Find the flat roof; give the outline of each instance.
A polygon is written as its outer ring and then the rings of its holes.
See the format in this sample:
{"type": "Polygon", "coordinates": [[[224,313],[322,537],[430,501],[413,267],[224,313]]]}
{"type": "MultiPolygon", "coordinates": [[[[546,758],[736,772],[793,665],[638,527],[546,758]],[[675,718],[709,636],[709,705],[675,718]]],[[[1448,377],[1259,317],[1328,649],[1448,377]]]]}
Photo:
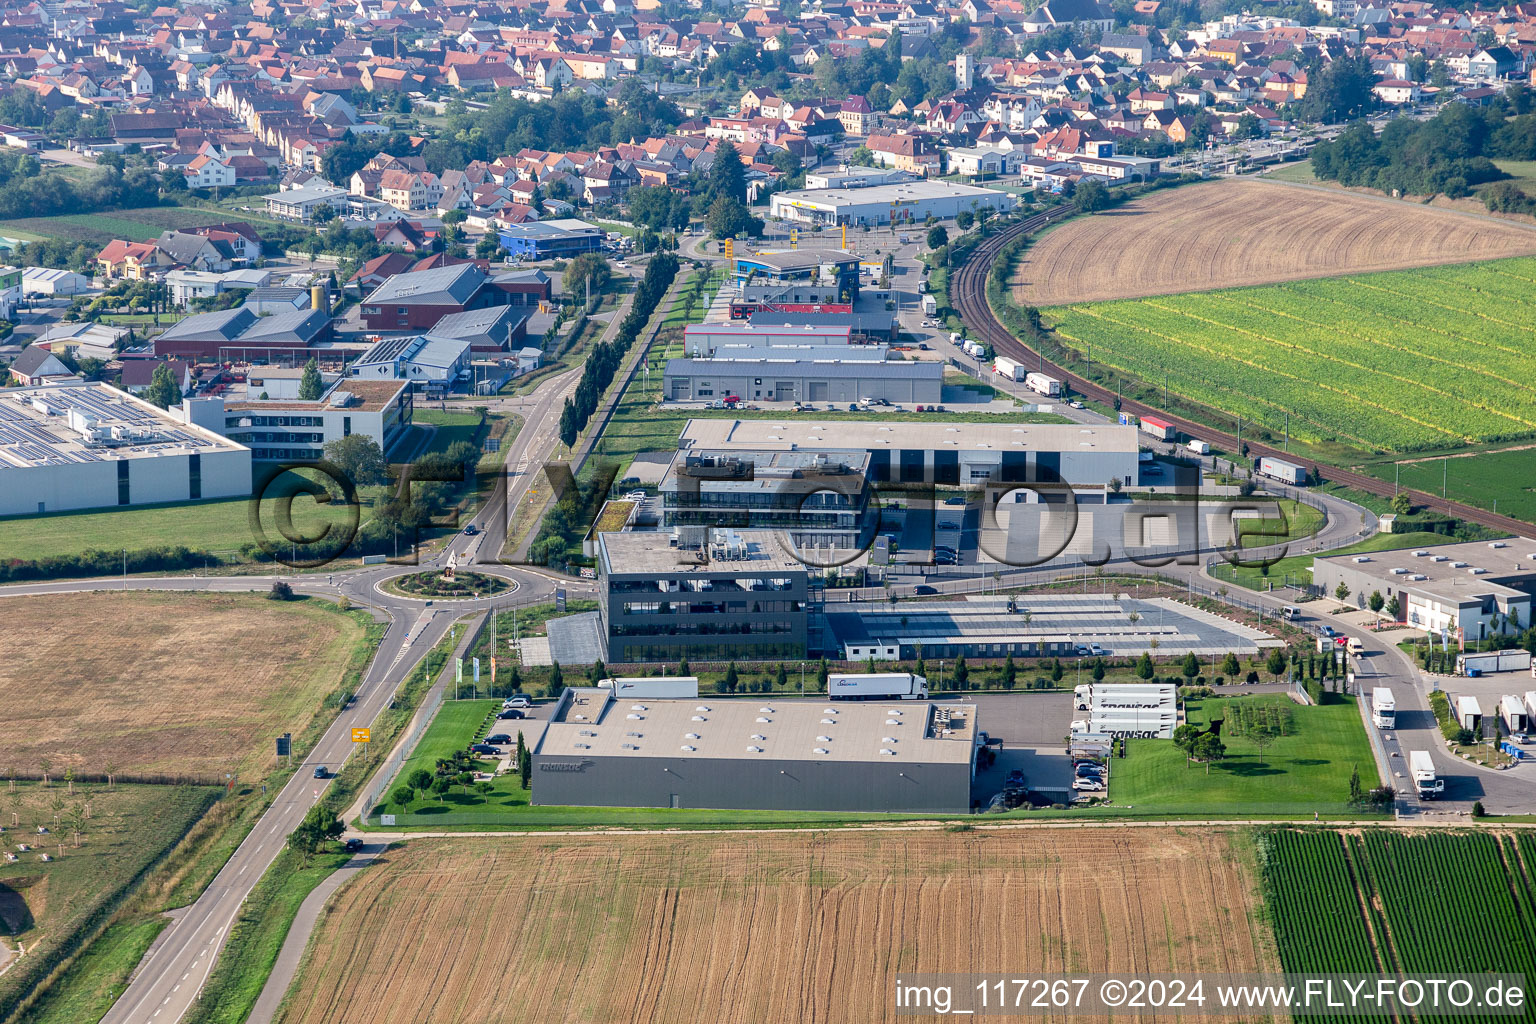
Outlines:
{"type": "Polygon", "coordinates": [[[152,405],[104,383],[31,387],[0,390],[0,470],[151,458],[159,456],[244,451],[245,447],[204,428],[187,424],[152,405]]]}
{"type": "Polygon", "coordinates": [[[941,381],[945,366],[935,361],[891,361],[875,358],[856,358],[846,355],[826,356],[799,355],[784,349],[755,349],[745,353],[716,354],[714,358],[676,358],[668,360],[664,370],[665,376],[712,376],[750,372],[754,367],[765,374],[771,372],[795,376],[902,380],[911,379],[941,381]]]}
{"type": "MultiPolygon", "coordinates": [[[[766,251],[750,254],[737,254],[738,265],[742,263],[761,266],[778,271],[804,270],[813,269],[824,264],[833,263],[842,264],[859,262],[858,254],[839,249],[822,249],[800,248],[795,250],[766,251]]],[[[855,192],[867,192],[873,189],[859,189],[855,192]]]]}
{"type": "Polygon", "coordinates": [[[909,182],[838,189],[819,189],[792,191],[775,194],[774,199],[785,202],[802,202],[826,205],[888,205],[926,201],[948,198],[980,198],[984,196],[1012,200],[1012,196],[1006,192],[974,186],[927,180],[917,180],[909,182]]]}
{"type": "Polygon", "coordinates": [[[919,421],[893,421],[867,419],[818,422],[814,417],[744,420],[717,418],[690,420],[681,434],[679,448],[779,450],[794,445],[822,450],[879,449],[983,450],[1103,451],[1135,455],[1139,449],[1136,427],[1115,425],[988,423],[955,422],[941,418],[919,421]]]}
{"type": "Polygon", "coordinates": [[[617,698],[604,688],[574,688],[545,729],[537,751],[542,756],[591,757],[645,757],[816,761],[968,764],[973,754],[978,707],[965,703],[914,701],[829,702],[825,700],[725,699],[708,696],[677,700],[617,698]]]}
{"type": "Polygon", "coordinates": [[[1503,541],[1475,541],[1429,547],[1369,552],[1356,555],[1317,556],[1316,561],[1331,562],[1397,588],[1416,590],[1459,603],[1475,601],[1481,594],[1510,597],[1528,595],[1536,584],[1536,539],[1511,538],[1503,541]],[[1519,579],[1524,587],[1512,587],[1499,580],[1519,579]],[[1416,575],[1425,575],[1427,580],[1411,579],[1416,575]],[[1360,557],[1369,558],[1368,562],[1355,562],[1360,557]],[[1484,573],[1473,573],[1472,569],[1484,569],[1484,573]],[[1394,573],[1394,568],[1408,571],[1394,573]]]}
{"type": "Polygon", "coordinates": [[[389,380],[371,380],[344,378],[329,392],[316,401],[278,400],[237,402],[226,405],[226,410],[251,412],[274,411],[344,411],[349,413],[382,411],[404,390],[410,386],[411,381],[389,380]],[[331,395],[343,391],[352,395],[355,401],[347,406],[335,406],[331,404],[331,395]]]}
{"type": "Polygon", "coordinates": [[[806,573],[805,564],[783,549],[775,533],[767,530],[711,530],[709,551],[677,546],[672,532],[651,532],[607,533],[599,535],[603,561],[611,571],[622,574],[643,573],[697,573],[701,575],[725,572],[806,573]]]}

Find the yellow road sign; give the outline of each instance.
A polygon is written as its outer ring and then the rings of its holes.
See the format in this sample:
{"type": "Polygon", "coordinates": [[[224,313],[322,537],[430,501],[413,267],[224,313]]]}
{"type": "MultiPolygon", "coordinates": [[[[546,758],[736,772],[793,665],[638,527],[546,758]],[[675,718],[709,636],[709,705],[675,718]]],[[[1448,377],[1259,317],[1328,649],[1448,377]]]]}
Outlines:
{"type": "Polygon", "coordinates": [[[357,743],[365,743],[370,742],[370,737],[371,733],[369,728],[352,728],[352,742],[357,743]]]}

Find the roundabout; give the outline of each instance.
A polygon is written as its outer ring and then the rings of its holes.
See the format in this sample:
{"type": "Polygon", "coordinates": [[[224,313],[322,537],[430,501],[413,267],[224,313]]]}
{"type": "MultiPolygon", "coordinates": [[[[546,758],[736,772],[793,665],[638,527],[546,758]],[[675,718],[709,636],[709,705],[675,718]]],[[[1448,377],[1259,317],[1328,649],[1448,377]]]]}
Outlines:
{"type": "Polygon", "coordinates": [[[428,570],[396,576],[380,581],[378,588],[387,593],[402,597],[420,600],[473,601],[510,594],[519,588],[517,582],[500,576],[451,568],[443,570],[428,570]]]}

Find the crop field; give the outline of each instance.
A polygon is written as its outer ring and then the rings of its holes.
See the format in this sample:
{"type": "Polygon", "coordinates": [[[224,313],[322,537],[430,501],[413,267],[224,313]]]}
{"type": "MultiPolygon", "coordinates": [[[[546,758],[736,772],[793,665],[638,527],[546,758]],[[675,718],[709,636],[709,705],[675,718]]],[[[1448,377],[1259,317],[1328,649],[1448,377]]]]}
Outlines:
{"type": "Polygon", "coordinates": [[[10,623],[31,623],[33,628],[0,630],[0,663],[6,666],[5,706],[6,740],[0,767],[37,773],[42,759],[50,758],[55,775],[72,763],[84,771],[103,772],[111,762],[118,772],[207,776],[268,765],[273,737],[291,731],[297,738],[363,658],[361,613],[342,615],[308,602],[276,603],[256,596],[127,593],[58,594],[0,599],[0,614],[10,623]]]}
{"type": "Polygon", "coordinates": [[[285,1024],[531,1024],[535,1022],[770,1021],[833,1022],[895,1021],[890,987],[898,972],[971,971],[1002,963],[1038,972],[1276,970],[1271,939],[1255,913],[1255,875],[1246,833],[1197,828],[1126,831],[1105,828],[986,834],[918,833],[550,838],[511,842],[421,840],[392,851],[336,896],[312,942],[279,1020],[285,1024]]]}
{"type": "Polygon", "coordinates": [[[1536,232],[1495,220],[1354,194],[1296,187],[1255,179],[1235,179],[1155,192],[1116,209],[1069,222],[1046,233],[1024,253],[1015,274],[1015,297],[1019,302],[1040,307],[1241,286],[1504,257],[1536,252],[1536,232]]]}
{"type": "MultiPolygon", "coordinates": [[[[1438,973],[1527,972],[1536,960],[1536,840],[1529,834],[1352,832],[1275,830],[1258,838],[1265,892],[1280,957],[1290,972],[1438,973]]],[[[1536,1010],[1510,1019],[1532,1020],[1536,1010]]]]}
{"type": "Polygon", "coordinates": [[[1528,437],[1536,433],[1536,353],[1527,342],[1536,320],[1536,258],[1497,261],[1098,304],[1077,304],[1046,311],[1060,339],[1102,365],[1148,381],[1167,375],[1170,389],[1215,409],[1258,419],[1277,433],[1289,412],[1291,436],[1307,441],[1336,441],[1360,448],[1401,452],[1528,437]]]}
{"type": "Polygon", "coordinates": [[[1387,481],[1395,480],[1404,488],[1439,496],[1443,487],[1449,500],[1466,503],[1530,522],[1536,522],[1536,447],[1521,447],[1513,449],[1442,458],[1425,458],[1361,466],[1365,472],[1387,481]]]}

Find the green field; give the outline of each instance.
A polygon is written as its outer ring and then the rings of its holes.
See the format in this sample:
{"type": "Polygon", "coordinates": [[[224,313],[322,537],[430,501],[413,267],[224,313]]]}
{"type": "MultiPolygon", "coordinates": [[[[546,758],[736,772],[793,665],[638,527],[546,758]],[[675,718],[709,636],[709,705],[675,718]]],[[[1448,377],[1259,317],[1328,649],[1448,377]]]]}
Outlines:
{"type": "Polygon", "coordinates": [[[100,786],[66,785],[56,778],[51,786],[18,782],[15,793],[0,788],[0,804],[7,833],[0,837],[0,849],[16,854],[17,861],[0,863],[0,928],[27,947],[29,956],[0,977],[0,1019],[7,1017],[14,999],[35,987],[57,956],[101,926],[134,881],[184,835],[215,800],[219,791],[205,787],[137,786],[120,785],[110,791],[100,786]],[[73,808],[82,807],[89,791],[91,815],[85,819],[81,846],[76,846],[68,824],[73,808]],[[36,834],[39,825],[51,830],[45,835],[36,834]],[[17,848],[22,842],[33,848],[25,852],[17,848]],[[20,825],[11,830],[13,812],[20,825]]]}
{"type": "Polygon", "coordinates": [[[1447,499],[1486,509],[1531,522],[1536,521],[1536,448],[1522,448],[1460,457],[1436,458],[1394,464],[1390,462],[1360,466],[1363,471],[1386,481],[1396,480],[1402,488],[1417,490],[1439,497],[1444,486],[1447,499]]]}
{"type": "Polygon", "coordinates": [[[1169,740],[1134,739],[1127,741],[1127,758],[1112,761],[1110,795],[1116,807],[1132,806],[1137,813],[1162,812],[1221,816],[1230,813],[1265,814],[1348,814],[1350,772],[1358,766],[1365,789],[1376,786],[1375,762],[1353,697],[1337,697],[1338,703],[1302,708],[1281,694],[1245,697],[1196,699],[1185,702],[1188,722],[1202,727],[1229,716],[1229,706],[1240,703],[1244,710],[1269,706],[1287,710],[1293,727],[1262,750],[1246,737],[1221,734],[1228,751],[1225,760],[1211,766],[1187,762],[1185,754],[1169,740]]]}
{"type": "MultiPolygon", "coordinates": [[[[1536,963],[1536,842],[1529,832],[1502,835],[1483,832],[1392,833],[1378,829],[1355,833],[1315,830],[1274,829],[1258,836],[1258,856],[1280,961],[1287,972],[1436,974],[1523,973],[1536,963]]],[[[1533,1020],[1536,1014],[1528,1005],[1524,1014],[1483,1019],[1533,1020]]]]}
{"type": "Polygon", "coordinates": [[[103,244],[117,237],[135,242],[155,239],[165,230],[234,221],[268,222],[264,215],[238,214],[194,207],[167,206],[120,209],[91,214],[69,214],[50,217],[34,217],[0,221],[0,234],[26,238],[67,238],[91,244],[103,244]]]}
{"type": "Polygon", "coordinates": [[[1222,412],[1254,418],[1277,433],[1288,419],[1292,437],[1312,442],[1336,442],[1362,449],[1404,452],[1528,437],[1536,433],[1536,351],[1527,341],[1536,321],[1536,257],[1485,262],[1054,308],[1044,313],[1062,339],[1103,365],[1147,381],[1167,376],[1170,390],[1222,412]]]}

